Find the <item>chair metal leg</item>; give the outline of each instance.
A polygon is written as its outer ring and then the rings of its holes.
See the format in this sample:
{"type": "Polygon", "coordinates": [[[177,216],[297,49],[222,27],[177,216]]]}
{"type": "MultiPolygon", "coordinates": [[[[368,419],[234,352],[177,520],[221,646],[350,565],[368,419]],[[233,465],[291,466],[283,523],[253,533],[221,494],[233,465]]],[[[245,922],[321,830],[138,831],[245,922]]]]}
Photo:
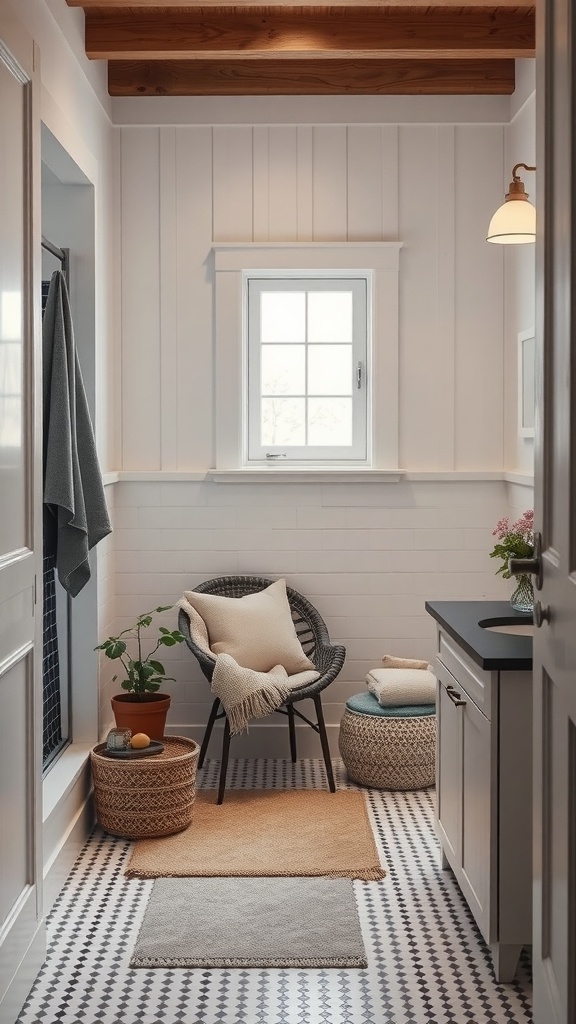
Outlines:
{"type": "Polygon", "coordinates": [[[287,706],[290,743],[290,750],[292,763],[295,763],[297,759],[297,753],[296,738],[295,725],[294,710],[291,704],[287,706]]]}
{"type": "Polygon", "coordinates": [[[217,697],[213,703],[202,742],[201,747],[198,764],[198,769],[202,769],[207,751],[213,728],[217,715],[220,702],[217,697]]]}
{"type": "Polygon", "coordinates": [[[336,789],[334,779],[331,760],[329,747],[320,694],[314,695],[314,702],[316,711],[318,727],[325,764],[330,792],[334,793],[336,789]]]}
{"type": "Polygon", "coordinates": [[[222,804],[224,796],[230,744],[230,725],[227,717],[225,717],[222,747],[221,764],[217,804],[222,804]]]}

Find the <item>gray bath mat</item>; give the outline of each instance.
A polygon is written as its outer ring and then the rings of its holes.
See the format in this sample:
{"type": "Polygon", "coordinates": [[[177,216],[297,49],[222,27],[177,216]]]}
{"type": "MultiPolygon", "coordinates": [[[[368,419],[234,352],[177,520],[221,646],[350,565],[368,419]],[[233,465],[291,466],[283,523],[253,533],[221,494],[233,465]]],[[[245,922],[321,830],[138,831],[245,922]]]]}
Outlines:
{"type": "Polygon", "coordinates": [[[315,877],[189,877],[175,878],[169,877],[156,880],[129,966],[136,967],[287,967],[319,968],[330,967],[366,967],[367,963],[359,924],[352,879],[315,877]]]}

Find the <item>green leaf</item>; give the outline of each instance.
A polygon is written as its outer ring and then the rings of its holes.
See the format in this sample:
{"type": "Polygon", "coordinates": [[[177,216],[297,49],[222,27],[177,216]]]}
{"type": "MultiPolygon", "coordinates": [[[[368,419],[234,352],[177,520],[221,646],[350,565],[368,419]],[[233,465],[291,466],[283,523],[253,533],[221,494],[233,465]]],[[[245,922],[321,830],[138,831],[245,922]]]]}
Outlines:
{"type": "Polygon", "coordinates": [[[165,667],[159,662],[154,660],[150,660],[149,664],[150,664],[156,673],[160,673],[162,676],[165,672],[165,667]]]}
{"type": "Polygon", "coordinates": [[[168,628],[164,627],[160,626],[162,627],[159,627],[159,632],[163,634],[170,634],[171,631],[168,628]]]}
{"type": "Polygon", "coordinates": [[[153,681],[148,681],[146,684],[146,690],[150,692],[155,692],[159,690],[160,686],[160,684],[152,682],[153,681]]]}
{"type": "Polygon", "coordinates": [[[149,626],[152,621],[152,615],[147,614],[142,616],[138,620],[138,626],[145,627],[149,626]]]}
{"type": "Polygon", "coordinates": [[[155,610],[155,612],[160,613],[169,610],[174,606],[171,605],[169,606],[158,606],[155,610]]]}
{"type": "Polygon", "coordinates": [[[105,650],[106,652],[106,656],[112,660],[118,659],[126,650],[126,643],[122,641],[113,639],[108,645],[105,650]]]}
{"type": "Polygon", "coordinates": [[[121,684],[122,689],[127,690],[131,690],[132,688],[132,684],[130,680],[123,680],[121,684]]]}
{"type": "Polygon", "coordinates": [[[169,647],[173,646],[178,642],[173,638],[172,634],[168,634],[163,636],[159,638],[159,643],[165,646],[169,647]]]}
{"type": "Polygon", "coordinates": [[[185,638],[183,634],[178,630],[174,630],[171,635],[175,640],[177,643],[184,642],[185,638]]]}
{"type": "Polygon", "coordinates": [[[134,670],[136,675],[141,679],[146,679],[150,677],[154,674],[155,670],[148,662],[134,661],[134,670]]]}

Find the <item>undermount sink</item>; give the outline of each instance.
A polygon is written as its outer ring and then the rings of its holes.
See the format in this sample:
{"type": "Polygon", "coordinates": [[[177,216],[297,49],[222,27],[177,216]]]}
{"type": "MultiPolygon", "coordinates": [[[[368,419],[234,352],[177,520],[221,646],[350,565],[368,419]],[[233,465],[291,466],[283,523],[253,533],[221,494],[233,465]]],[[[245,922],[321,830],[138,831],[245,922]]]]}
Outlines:
{"type": "Polygon", "coordinates": [[[478,623],[480,627],[488,631],[507,634],[517,636],[533,636],[535,627],[531,619],[527,617],[524,621],[520,621],[516,618],[494,618],[483,620],[478,623]]]}

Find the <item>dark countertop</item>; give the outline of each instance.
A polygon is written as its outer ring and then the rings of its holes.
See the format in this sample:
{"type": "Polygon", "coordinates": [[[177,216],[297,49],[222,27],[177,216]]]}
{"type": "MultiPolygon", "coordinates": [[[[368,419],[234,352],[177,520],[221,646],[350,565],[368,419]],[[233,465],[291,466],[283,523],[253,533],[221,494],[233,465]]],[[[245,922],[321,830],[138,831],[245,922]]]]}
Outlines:
{"type": "Polygon", "coordinates": [[[532,637],[498,633],[493,632],[478,625],[481,620],[492,619],[528,623],[532,622],[532,616],[515,612],[507,601],[433,601],[424,603],[426,610],[467,653],[477,665],[484,669],[505,671],[514,670],[532,670],[532,637]]]}

